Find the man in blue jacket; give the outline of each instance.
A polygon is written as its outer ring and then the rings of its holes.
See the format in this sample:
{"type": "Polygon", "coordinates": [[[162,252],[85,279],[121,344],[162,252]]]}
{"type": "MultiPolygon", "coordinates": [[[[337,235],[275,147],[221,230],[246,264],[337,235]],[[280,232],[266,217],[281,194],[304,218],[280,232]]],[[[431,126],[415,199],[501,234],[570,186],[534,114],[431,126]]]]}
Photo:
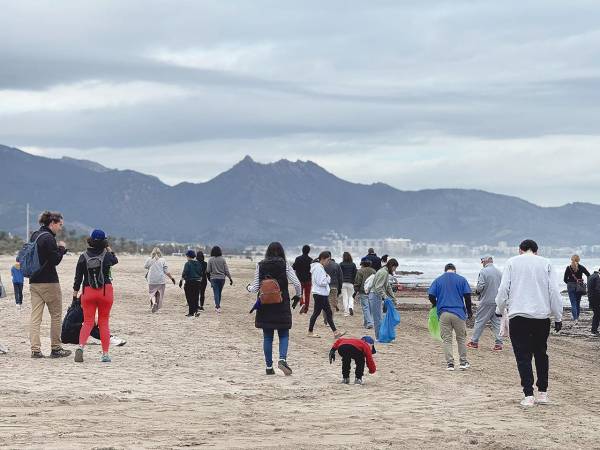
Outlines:
{"type": "Polygon", "coordinates": [[[453,371],[455,369],[452,345],[453,330],[455,332],[460,358],[460,369],[465,370],[470,367],[467,358],[466,335],[466,319],[472,317],[471,289],[466,279],[456,273],[456,267],[452,263],[445,265],[445,273],[436,279],[432,284],[428,292],[431,303],[436,306],[440,325],[440,332],[443,343],[444,351],[447,364],[447,370],[453,371]]]}

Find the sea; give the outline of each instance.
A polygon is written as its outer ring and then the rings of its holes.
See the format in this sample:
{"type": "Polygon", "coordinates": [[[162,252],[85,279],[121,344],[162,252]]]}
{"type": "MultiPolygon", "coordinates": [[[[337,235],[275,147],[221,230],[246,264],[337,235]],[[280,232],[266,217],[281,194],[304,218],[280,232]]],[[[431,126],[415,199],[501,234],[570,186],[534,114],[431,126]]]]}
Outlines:
{"type": "MultiPolygon", "coordinates": [[[[457,273],[465,277],[472,286],[476,286],[478,275],[482,267],[479,259],[463,258],[454,258],[414,257],[402,258],[397,258],[400,265],[397,271],[414,271],[423,272],[423,275],[413,275],[397,276],[398,280],[403,283],[427,286],[438,276],[442,274],[446,264],[452,262],[457,268],[457,273]]],[[[570,264],[570,260],[562,258],[558,259],[550,258],[554,269],[556,271],[561,291],[566,291],[566,285],[563,281],[565,268],[570,264]]],[[[591,259],[582,260],[581,264],[587,268],[592,273],[600,267],[600,259],[591,259]]],[[[502,271],[508,258],[499,258],[495,260],[495,265],[502,271]]],[[[570,304],[565,292],[563,295],[563,301],[566,307],[570,304]]],[[[582,298],[582,306],[587,307],[587,298],[582,298]]]]}

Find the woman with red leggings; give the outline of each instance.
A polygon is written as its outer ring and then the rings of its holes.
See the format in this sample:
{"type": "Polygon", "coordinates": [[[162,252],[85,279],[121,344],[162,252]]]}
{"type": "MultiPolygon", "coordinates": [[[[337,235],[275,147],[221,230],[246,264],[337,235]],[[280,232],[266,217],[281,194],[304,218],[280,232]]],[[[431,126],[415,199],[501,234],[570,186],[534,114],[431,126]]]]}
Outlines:
{"type": "Polygon", "coordinates": [[[89,247],[80,257],[77,264],[73,292],[74,299],[78,296],[80,288],[83,283],[83,290],[81,296],[81,305],[83,310],[84,320],[80,333],[79,340],[80,348],[75,351],[75,362],[83,362],[83,350],[95,325],[97,311],[98,316],[97,323],[99,328],[102,347],[102,362],[111,362],[109,351],[110,340],[109,317],[113,302],[113,289],[110,274],[110,268],[119,262],[109,246],[106,234],[101,230],[94,230],[87,241],[89,247]]]}

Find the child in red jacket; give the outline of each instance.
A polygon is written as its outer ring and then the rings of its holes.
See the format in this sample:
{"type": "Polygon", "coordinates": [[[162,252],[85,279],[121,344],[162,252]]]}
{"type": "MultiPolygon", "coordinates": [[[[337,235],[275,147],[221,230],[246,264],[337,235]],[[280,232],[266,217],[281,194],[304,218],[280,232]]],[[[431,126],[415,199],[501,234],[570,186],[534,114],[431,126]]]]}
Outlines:
{"type": "Polygon", "coordinates": [[[376,366],[372,356],[376,351],[374,345],[374,340],[369,336],[365,336],[361,339],[345,338],[341,338],[336,341],[330,351],[329,356],[330,363],[334,362],[336,350],[342,358],[342,368],[343,384],[349,384],[350,380],[351,361],[354,360],[356,365],[355,374],[355,384],[362,385],[363,383],[362,379],[366,362],[370,374],[376,373],[376,366]]]}

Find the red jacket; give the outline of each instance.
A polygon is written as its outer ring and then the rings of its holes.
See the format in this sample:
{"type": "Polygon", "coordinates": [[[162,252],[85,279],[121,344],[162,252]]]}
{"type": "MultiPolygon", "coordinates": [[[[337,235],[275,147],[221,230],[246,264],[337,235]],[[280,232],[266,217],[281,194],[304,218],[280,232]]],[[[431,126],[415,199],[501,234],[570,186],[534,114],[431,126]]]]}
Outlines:
{"type": "Polygon", "coordinates": [[[360,339],[350,338],[340,338],[333,344],[332,349],[336,350],[342,345],[350,345],[354,347],[363,353],[366,359],[367,366],[370,374],[374,374],[376,371],[376,365],[372,355],[371,345],[360,339]]]}

